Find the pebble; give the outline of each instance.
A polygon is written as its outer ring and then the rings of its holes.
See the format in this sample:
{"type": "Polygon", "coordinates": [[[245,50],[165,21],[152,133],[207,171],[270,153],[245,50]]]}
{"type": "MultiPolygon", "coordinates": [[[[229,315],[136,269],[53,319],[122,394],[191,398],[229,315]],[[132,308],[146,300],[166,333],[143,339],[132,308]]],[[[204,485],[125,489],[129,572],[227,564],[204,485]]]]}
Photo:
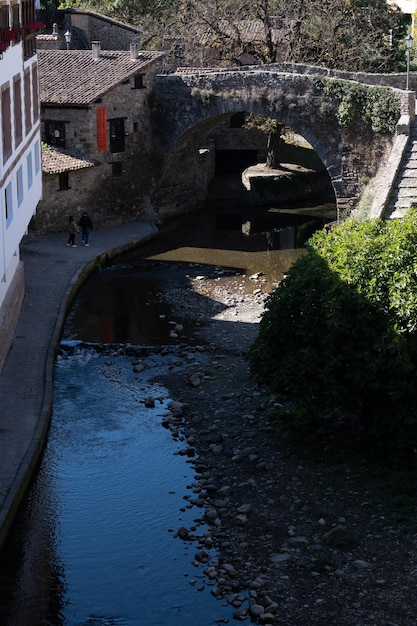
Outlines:
{"type": "Polygon", "coordinates": [[[274,556],[270,557],[271,562],[275,564],[279,564],[284,562],[291,558],[291,555],[288,553],[279,553],[281,554],[272,555],[274,556]]]}
{"type": "MultiPolygon", "coordinates": [[[[196,389],[193,400],[203,391],[211,369],[217,377],[230,377],[230,389],[212,400],[209,395],[202,414],[189,415],[189,404],[177,401],[168,403],[169,414],[164,414],[161,421],[170,428],[172,435],[187,442],[182,454],[188,456],[196,475],[190,488],[195,497],[187,497],[188,506],[197,507],[200,518],[194,520],[196,527],[181,526],[175,533],[182,541],[198,541],[194,555],[195,566],[204,563],[206,580],[199,588],[209,587],[212,596],[227,602],[233,610],[233,620],[240,621],[250,620],[265,626],[274,624],[285,615],[285,607],[298,605],[297,611],[308,617],[310,609],[299,602],[299,581],[292,577],[302,575],[302,568],[308,563],[304,576],[306,584],[316,589],[316,595],[324,596],[326,584],[348,586],[351,578],[361,579],[372,564],[358,557],[356,548],[340,557],[340,551],[330,543],[332,539],[346,532],[346,518],[353,519],[350,514],[345,516],[336,498],[337,489],[328,488],[320,507],[326,514],[321,517],[315,513],[319,505],[313,502],[308,491],[309,485],[303,482],[309,468],[293,463],[290,475],[280,483],[274,470],[281,461],[278,451],[273,459],[262,446],[258,433],[263,429],[267,438],[275,436],[274,424],[265,416],[270,409],[280,405],[274,398],[268,399],[254,386],[249,386],[243,394],[233,385],[234,365],[228,355],[235,347],[219,336],[224,354],[219,354],[219,347],[214,341],[199,352],[197,347],[183,349],[182,361],[186,378],[190,386],[196,389]],[[253,548],[252,532],[255,539],[269,548],[271,556],[260,575],[253,548]],[[316,566],[319,561],[328,557],[338,564],[327,571],[316,566]],[[221,549],[220,553],[228,562],[217,562],[213,557],[211,548],[221,549]],[[234,474],[221,472],[223,463],[229,463],[234,462],[234,474]],[[208,365],[204,360],[211,352],[215,353],[216,364],[208,365]],[[182,432],[182,419],[187,408],[187,433],[182,432]],[[282,592],[277,599],[270,597],[278,585],[282,592]],[[203,526],[207,529],[199,538],[195,529],[203,526]],[[257,471],[272,472],[260,475],[257,471]],[[285,518],[280,510],[288,512],[285,518]]],[[[385,572],[381,569],[378,578],[372,583],[380,588],[386,585],[385,572]]],[[[357,607],[365,606],[366,588],[357,607]]],[[[135,361],[134,367],[144,368],[142,361],[135,361]]],[[[311,607],[314,612],[315,596],[311,595],[311,607]]],[[[319,483],[324,474],[320,472],[316,478],[319,483]]],[[[176,325],[173,332],[181,332],[182,328],[176,325]]],[[[235,305],[238,300],[234,297],[230,302],[235,305]]],[[[201,276],[196,279],[202,281],[207,277],[201,276]]],[[[192,586],[200,583],[193,579],[192,586]]]]}

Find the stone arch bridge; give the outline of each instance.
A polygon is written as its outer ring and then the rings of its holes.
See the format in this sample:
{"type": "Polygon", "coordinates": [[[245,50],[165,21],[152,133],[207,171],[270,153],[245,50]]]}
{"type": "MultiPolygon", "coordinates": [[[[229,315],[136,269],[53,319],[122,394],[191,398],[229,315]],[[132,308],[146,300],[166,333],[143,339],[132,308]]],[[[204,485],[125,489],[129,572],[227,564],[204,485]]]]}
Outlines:
{"type": "Polygon", "coordinates": [[[274,118],[304,137],[319,155],[329,174],[334,191],[339,214],[348,215],[361,198],[366,182],[377,176],[382,177],[399,134],[408,134],[410,117],[414,116],[415,93],[398,89],[395,83],[400,87],[403,76],[392,76],[340,73],[313,67],[286,64],[286,66],[272,65],[220,70],[186,70],[169,75],[157,76],[151,100],[153,144],[153,154],[160,162],[160,172],[152,200],[162,216],[179,214],[202,205],[214,170],[210,170],[208,152],[199,149],[214,128],[237,112],[249,112],[274,118]],[[358,115],[356,120],[343,127],[338,121],[340,97],[330,95],[317,86],[317,77],[321,73],[323,82],[338,79],[340,85],[351,85],[359,83],[375,93],[375,86],[384,86],[388,103],[390,93],[396,94],[398,105],[396,132],[374,132],[365,116],[358,115]]]}

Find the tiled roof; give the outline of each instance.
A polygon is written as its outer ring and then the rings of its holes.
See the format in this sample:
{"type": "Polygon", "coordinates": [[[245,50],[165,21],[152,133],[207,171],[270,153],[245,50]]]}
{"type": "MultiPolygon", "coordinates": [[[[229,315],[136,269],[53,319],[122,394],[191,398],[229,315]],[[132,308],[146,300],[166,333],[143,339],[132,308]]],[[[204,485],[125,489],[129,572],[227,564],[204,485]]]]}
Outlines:
{"type": "Polygon", "coordinates": [[[131,60],[129,51],[101,51],[98,60],[93,59],[91,50],[39,50],[38,55],[40,86],[40,99],[42,104],[89,104],[105,94],[109,89],[138,72],[143,72],[149,64],[162,57],[164,52],[139,51],[137,60],[131,60]]]}
{"type": "Polygon", "coordinates": [[[42,144],[42,171],[46,174],[57,174],[62,172],[71,171],[92,167],[96,164],[92,161],[74,152],[60,149],[48,145],[42,144]]]}
{"type": "MultiPolygon", "coordinates": [[[[233,39],[237,38],[237,31],[243,42],[247,42],[265,41],[265,30],[263,22],[260,20],[244,20],[234,21],[232,24],[226,20],[220,20],[217,25],[218,31],[219,34],[223,34],[233,39]]],[[[213,37],[214,31],[209,28],[200,32],[203,44],[210,43],[213,37]]],[[[272,19],[273,25],[271,30],[272,38],[276,42],[278,35],[278,31],[275,17],[272,19]]]]}

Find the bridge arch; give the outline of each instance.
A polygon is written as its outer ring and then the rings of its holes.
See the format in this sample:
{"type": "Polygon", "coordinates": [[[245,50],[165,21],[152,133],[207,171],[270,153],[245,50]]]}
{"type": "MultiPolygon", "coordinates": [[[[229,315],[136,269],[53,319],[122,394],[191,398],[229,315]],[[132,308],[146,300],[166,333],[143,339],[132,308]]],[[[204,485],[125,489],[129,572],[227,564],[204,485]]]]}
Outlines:
{"type": "Polygon", "coordinates": [[[253,68],[218,71],[192,71],[157,77],[152,103],[155,150],[164,155],[164,165],[154,203],[161,207],[162,213],[180,213],[203,204],[208,182],[195,167],[205,159],[199,149],[204,140],[217,125],[239,111],[258,114],[276,119],[304,137],[312,146],[320,157],[330,176],[339,212],[346,215],[355,207],[363,191],[364,181],[375,176],[380,166],[386,162],[393,143],[393,134],[373,132],[366,120],[360,118],[348,126],[342,127],[338,121],[340,99],[325,94],[316,87],[314,76],[278,71],[268,66],[253,68]]]}

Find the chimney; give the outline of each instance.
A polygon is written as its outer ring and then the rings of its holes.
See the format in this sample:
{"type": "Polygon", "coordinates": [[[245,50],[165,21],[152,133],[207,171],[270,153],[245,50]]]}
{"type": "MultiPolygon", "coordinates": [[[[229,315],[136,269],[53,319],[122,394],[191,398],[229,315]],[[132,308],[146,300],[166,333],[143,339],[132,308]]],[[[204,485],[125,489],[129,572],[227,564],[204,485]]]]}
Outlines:
{"type": "Polygon", "coordinates": [[[100,50],[101,52],[100,45],[100,41],[93,41],[92,44],[92,56],[93,60],[95,60],[99,59],[100,55],[100,50]]]}
{"type": "Polygon", "coordinates": [[[133,41],[130,45],[130,59],[132,60],[136,60],[138,57],[138,43],[134,42],[133,41]]]}
{"type": "Polygon", "coordinates": [[[54,36],[58,36],[58,25],[57,23],[53,23],[52,34],[54,36]]]}

